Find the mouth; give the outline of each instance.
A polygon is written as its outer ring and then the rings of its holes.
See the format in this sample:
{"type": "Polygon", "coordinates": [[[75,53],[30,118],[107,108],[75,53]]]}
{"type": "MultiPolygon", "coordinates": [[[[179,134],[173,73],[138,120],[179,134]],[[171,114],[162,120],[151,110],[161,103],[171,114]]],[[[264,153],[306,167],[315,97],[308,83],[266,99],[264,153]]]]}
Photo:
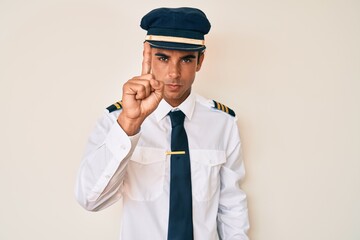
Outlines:
{"type": "Polygon", "coordinates": [[[179,82],[170,81],[166,81],[164,82],[166,87],[170,90],[175,91],[179,89],[183,86],[183,84],[179,82]]]}
{"type": "Polygon", "coordinates": [[[171,83],[167,84],[164,85],[171,91],[174,91],[179,90],[182,86],[181,84],[171,83]]]}

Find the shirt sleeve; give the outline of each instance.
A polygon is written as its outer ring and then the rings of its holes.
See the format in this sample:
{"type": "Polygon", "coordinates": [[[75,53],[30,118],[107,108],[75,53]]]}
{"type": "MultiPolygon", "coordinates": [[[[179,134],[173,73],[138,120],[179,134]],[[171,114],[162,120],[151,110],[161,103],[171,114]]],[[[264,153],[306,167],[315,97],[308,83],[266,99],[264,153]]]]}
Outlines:
{"type": "Polygon", "coordinates": [[[221,240],[249,240],[247,234],[249,227],[247,201],[245,192],[240,188],[240,184],[245,174],[244,164],[243,162],[241,150],[241,145],[236,121],[235,120],[232,128],[227,151],[227,159],[220,171],[221,184],[220,191],[220,196],[218,214],[218,232],[221,240]]]}
{"type": "Polygon", "coordinates": [[[123,182],[126,170],[127,163],[132,154],[139,139],[140,133],[131,137],[127,136],[117,122],[117,113],[109,113],[106,111],[103,117],[99,120],[89,138],[78,174],[75,189],[76,198],[80,205],[90,211],[97,211],[106,208],[121,198],[123,182]]]}

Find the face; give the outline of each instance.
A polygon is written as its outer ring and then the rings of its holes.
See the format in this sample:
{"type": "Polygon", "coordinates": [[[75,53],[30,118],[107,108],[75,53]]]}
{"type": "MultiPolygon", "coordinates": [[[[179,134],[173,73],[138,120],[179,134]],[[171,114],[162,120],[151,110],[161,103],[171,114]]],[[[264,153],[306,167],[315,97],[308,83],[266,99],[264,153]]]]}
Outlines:
{"type": "Polygon", "coordinates": [[[204,57],[204,53],[200,55],[200,59],[198,59],[198,52],[194,52],[151,48],[151,65],[152,73],[156,79],[164,82],[164,98],[171,106],[175,107],[180,105],[189,95],[191,91],[191,87],[193,83],[195,78],[196,72],[200,70],[201,66],[204,57]]]}

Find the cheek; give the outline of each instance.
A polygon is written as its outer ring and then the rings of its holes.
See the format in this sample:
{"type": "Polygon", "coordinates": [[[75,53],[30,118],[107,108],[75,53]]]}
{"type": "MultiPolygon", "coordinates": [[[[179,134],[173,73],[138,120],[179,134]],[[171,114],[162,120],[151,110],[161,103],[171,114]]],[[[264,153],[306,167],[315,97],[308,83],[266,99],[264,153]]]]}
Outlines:
{"type": "Polygon", "coordinates": [[[193,82],[196,74],[196,68],[192,67],[190,68],[189,68],[184,71],[183,71],[182,75],[185,80],[186,78],[189,82],[193,82]]]}

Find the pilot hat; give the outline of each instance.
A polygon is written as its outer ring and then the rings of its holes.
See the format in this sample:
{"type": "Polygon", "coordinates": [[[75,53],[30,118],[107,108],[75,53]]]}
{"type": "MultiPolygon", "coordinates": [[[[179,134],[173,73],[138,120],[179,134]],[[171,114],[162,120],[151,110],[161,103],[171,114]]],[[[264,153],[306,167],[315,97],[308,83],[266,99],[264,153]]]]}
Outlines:
{"type": "Polygon", "coordinates": [[[158,8],[151,11],[142,18],[140,25],[142,29],[147,30],[147,34],[145,39],[152,47],[166,49],[188,51],[202,51],[206,48],[204,35],[208,33],[211,27],[211,25],[206,16],[201,10],[195,8],[183,7],[181,8],[158,8]]]}

